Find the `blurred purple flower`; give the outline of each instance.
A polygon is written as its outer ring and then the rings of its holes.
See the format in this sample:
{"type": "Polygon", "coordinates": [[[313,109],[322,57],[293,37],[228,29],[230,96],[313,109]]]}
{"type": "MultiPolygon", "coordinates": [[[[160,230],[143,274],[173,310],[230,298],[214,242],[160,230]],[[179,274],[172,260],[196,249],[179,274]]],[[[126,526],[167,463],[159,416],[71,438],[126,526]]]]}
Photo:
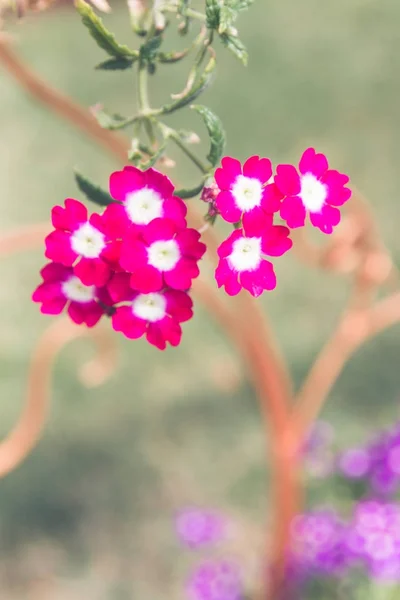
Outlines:
{"type": "Polygon", "coordinates": [[[343,452],[339,459],[339,469],[345,477],[352,479],[356,479],[365,477],[370,469],[371,461],[368,450],[360,447],[356,448],[351,448],[343,452]]]}
{"type": "Polygon", "coordinates": [[[345,525],[334,511],[322,510],[304,514],[297,517],[292,524],[292,540],[295,559],[303,569],[320,573],[332,575],[343,573],[347,566],[347,547],[345,541],[347,531],[345,525]]]}
{"type": "Polygon", "coordinates": [[[400,505],[370,500],[361,502],[357,505],[347,540],[348,547],[354,558],[365,564],[371,576],[378,578],[400,581],[400,505]]]}
{"type": "Polygon", "coordinates": [[[226,533],[226,522],[224,517],[216,512],[191,507],[183,509],[177,517],[175,523],[177,535],[181,542],[191,548],[195,549],[206,545],[210,545],[218,542],[224,538],[226,533]]]}
{"type": "Polygon", "coordinates": [[[201,563],[192,574],[187,585],[187,591],[188,595],[191,600],[239,600],[242,596],[242,583],[240,570],[237,564],[224,560],[214,560],[201,563]]]}

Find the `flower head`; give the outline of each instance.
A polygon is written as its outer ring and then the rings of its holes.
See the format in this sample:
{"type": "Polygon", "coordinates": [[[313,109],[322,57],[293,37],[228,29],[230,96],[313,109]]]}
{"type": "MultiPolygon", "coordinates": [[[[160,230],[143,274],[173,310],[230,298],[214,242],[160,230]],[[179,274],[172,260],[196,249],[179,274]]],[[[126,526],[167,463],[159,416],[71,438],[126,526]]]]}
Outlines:
{"type": "Polygon", "coordinates": [[[90,327],[94,326],[100,319],[102,315],[111,312],[112,302],[104,288],[99,288],[93,285],[86,285],[75,275],[73,268],[53,262],[46,265],[41,271],[43,281],[34,292],[32,297],[33,301],[41,304],[41,313],[54,315],[59,314],[67,307],[68,316],[77,324],[84,324],[90,327]]]}
{"type": "Polygon", "coordinates": [[[122,332],[125,336],[131,339],[137,339],[145,335],[148,342],[163,351],[168,343],[175,347],[180,343],[182,332],[180,323],[189,320],[193,315],[191,298],[186,292],[169,289],[159,290],[155,292],[144,293],[136,290],[132,290],[130,286],[129,275],[122,273],[115,274],[108,287],[110,295],[114,302],[118,304],[112,318],[113,330],[122,332]]]}
{"type": "Polygon", "coordinates": [[[345,526],[333,511],[315,511],[298,516],[294,521],[291,531],[293,550],[296,560],[303,569],[328,574],[334,574],[343,572],[347,565],[347,549],[345,544],[346,534],[345,526]]]}
{"type": "Polygon", "coordinates": [[[280,209],[280,215],[285,220],[289,227],[294,228],[304,226],[307,213],[309,214],[311,223],[325,233],[332,233],[333,229],[340,221],[340,212],[337,207],[341,206],[351,197],[351,190],[345,187],[349,180],[348,176],[330,169],[325,155],[316,153],[313,148],[308,148],[303,154],[299,163],[298,171],[293,165],[282,164],[277,166],[274,182],[283,197],[280,209]]]}
{"type": "Polygon", "coordinates": [[[215,272],[215,277],[219,287],[224,286],[227,293],[232,296],[238,294],[242,288],[246,289],[255,297],[259,296],[265,290],[273,290],[276,286],[276,277],[272,263],[264,259],[264,255],[273,256],[281,256],[291,248],[292,242],[289,237],[289,230],[285,227],[272,225],[272,216],[264,217],[252,229],[253,233],[246,234],[243,229],[236,229],[218,248],[219,263],[215,272]]]}
{"type": "Polygon", "coordinates": [[[186,225],[185,217],[187,210],[185,203],[179,198],[173,195],[174,187],[169,178],[156,170],[151,168],[145,171],[132,166],[127,166],[121,171],[114,172],[110,177],[110,194],[118,201],[123,203],[118,208],[122,225],[128,227],[132,225],[141,228],[159,218],[167,218],[183,229],[186,225]]]}
{"type": "Polygon", "coordinates": [[[271,161],[267,158],[261,158],[257,156],[251,156],[242,166],[239,160],[229,157],[224,157],[221,162],[222,166],[215,171],[215,179],[220,191],[216,199],[216,205],[223,219],[231,223],[238,223],[243,217],[243,226],[245,231],[250,230],[255,223],[264,218],[265,213],[269,214],[279,210],[280,198],[274,193],[275,187],[267,184],[271,178],[272,174],[271,161]]]}
{"type": "Polygon", "coordinates": [[[187,587],[188,596],[192,600],[239,600],[242,596],[242,585],[241,576],[239,568],[235,563],[224,560],[211,560],[200,564],[192,574],[188,582],[187,587]]]}
{"type": "Polygon", "coordinates": [[[66,199],[65,207],[55,206],[52,211],[52,223],[55,228],[45,239],[46,250],[45,254],[47,258],[66,266],[74,266],[74,272],[85,285],[104,286],[110,276],[112,265],[118,258],[118,246],[112,221],[107,217],[111,212],[106,210],[103,216],[95,213],[89,217],[87,209],[82,203],[73,199],[66,199]]]}
{"type": "Polygon", "coordinates": [[[156,218],[143,228],[139,235],[135,230],[128,232],[121,246],[120,266],[131,274],[131,287],[145,293],[159,291],[167,286],[179,290],[188,290],[191,286],[192,280],[199,275],[198,262],[205,252],[206,246],[199,241],[200,233],[190,228],[180,228],[172,221],[168,219],[156,218]]]}
{"type": "Polygon", "coordinates": [[[224,535],[225,523],[222,516],[209,510],[202,510],[198,508],[186,508],[180,512],[176,519],[176,529],[179,539],[186,545],[192,548],[197,548],[215,543],[221,540],[224,535]]]}
{"type": "Polygon", "coordinates": [[[352,527],[347,539],[348,548],[357,559],[365,563],[370,573],[375,577],[389,579],[400,580],[400,507],[395,504],[373,501],[362,501],[357,506],[353,518],[352,527]]]}

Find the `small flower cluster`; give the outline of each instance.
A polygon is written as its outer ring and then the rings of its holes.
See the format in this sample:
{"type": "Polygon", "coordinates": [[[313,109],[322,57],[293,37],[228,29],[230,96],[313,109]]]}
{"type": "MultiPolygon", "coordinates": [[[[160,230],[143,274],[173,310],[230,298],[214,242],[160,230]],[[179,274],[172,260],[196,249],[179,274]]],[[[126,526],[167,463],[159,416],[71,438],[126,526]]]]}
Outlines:
{"type": "Polygon", "coordinates": [[[66,308],[71,319],[76,323],[93,327],[103,315],[111,316],[113,328],[133,340],[145,335],[149,343],[164,350],[168,342],[175,347],[181,340],[181,323],[192,318],[192,301],[189,294],[193,279],[199,275],[198,263],[206,249],[197,231],[186,226],[186,206],[182,200],[174,195],[174,187],[167,177],[153,169],[143,172],[130,165],[110,176],[110,193],[116,202],[109,205],[102,214],[95,213],[89,216],[86,207],[75,199],[66,199],[64,207],[57,206],[52,209],[53,231],[47,236],[45,256],[51,261],[41,271],[43,281],[34,292],[33,300],[41,304],[41,312],[45,314],[59,314],[66,308]]]}
{"type": "Polygon", "coordinates": [[[295,560],[297,577],[302,574],[304,580],[312,575],[342,578],[355,569],[362,569],[372,578],[384,581],[400,582],[400,508],[398,504],[381,502],[372,500],[364,500],[355,505],[352,516],[346,523],[333,511],[316,511],[304,514],[295,520],[292,527],[292,549],[295,560]]]}
{"type": "MultiPolygon", "coordinates": [[[[235,561],[216,557],[204,560],[197,564],[187,580],[186,587],[186,595],[191,600],[240,600],[243,596],[243,585],[240,567],[235,561]]],[[[175,522],[176,532],[179,540],[187,547],[193,550],[200,550],[204,548],[210,548],[227,538],[227,521],[225,517],[214,511],[191,507],[180,510],[175,522]]]]}
{"type": "Polygon", "coordinates": [[[348,479],[353,479],[362,480],[371,494],[383,498],[393,497],[400,488],[400,425],[397,424],[390,430],[382,432],[374,439],[365,445],[348,449],[341,454],[338,461],[338,468],[340,473],[348,479]]]}
{"type": "Polygon", "coordinates": [[[236,159],[229,157],[222,158],[222,166],[215,171],[215,179],[219,192],[214,201],[215,190],[210,188],[210,194],[203,195],[206,201],[212,201],[224,220],[235,225],[235,230],[218,248],[219,263],[215,275],[219,287],[223,286],[229,295],[236,295],[243,287],[255,297],[276,287],[276,277],[272,263],[264,257],[280,257],[291,249],[290,229],[304,226],[308,214],[312,225],[329,235],[340,220],[339,208],[351,197],[351,190],[345,187],[349,180],[347,176],[329,168],[325,155],[316,153],[313,148],[309,148],[303,153],[297,169],[294,165],[278,165],[274,175],[270,159],[252,155],[243,165],[236,159]],[[274,217],[278,213],[287,226],[274,224],[274,217]]]}

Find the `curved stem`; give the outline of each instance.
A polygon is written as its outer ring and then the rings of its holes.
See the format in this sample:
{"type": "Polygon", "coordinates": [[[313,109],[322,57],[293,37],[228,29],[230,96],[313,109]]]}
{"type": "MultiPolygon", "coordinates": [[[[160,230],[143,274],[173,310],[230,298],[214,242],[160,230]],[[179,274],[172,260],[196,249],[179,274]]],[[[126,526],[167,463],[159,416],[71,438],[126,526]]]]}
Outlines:
{"type": "MultiPolygon", "coordinates": [[[[59,352],[69,342],[80,337],[93,333],[75,325],[67,319],[62,319],[54,322],[45,332],[40,339],[32,355],[28,376],[25,406],[17,424],[4,440],[0,444],[0,477],[3,477],[20,465],[30,452],[39,438],[47,416],[49,403],[52,367],[59,352]]],[[[110,361],[108,338],[106,345],[101,338],[105,335],[98,330],[94,338],[99,345],[99,355],[96,361],[84,366],[84,375],[91,385],[102,382],[103,377],[108,376],[114,367],[113,360],[110,361]],[[101,365],[102,377],[97,376],[101,365]]]]}
{"type": "Polygon", "coordinates": [[[297,403],[293,412],[292,418],[294,425],[300,436],[305,435],[320,411],[328,394],[351,355],[367,340],[400,321],[400,292],[397,292],[378,302],[370,309],[351,310],[345,313],[336,331],[321,352],[310,371],[298,395],[297,403]]]}

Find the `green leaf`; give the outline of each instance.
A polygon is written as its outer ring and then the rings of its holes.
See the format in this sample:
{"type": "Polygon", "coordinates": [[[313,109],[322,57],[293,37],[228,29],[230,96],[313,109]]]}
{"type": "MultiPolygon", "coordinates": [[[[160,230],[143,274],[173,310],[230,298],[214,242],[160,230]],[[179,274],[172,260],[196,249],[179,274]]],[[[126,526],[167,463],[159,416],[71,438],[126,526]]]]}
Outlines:
{"type": "Polygon", "coordinates": [[[77,171],[76,170],[74,174],[76,183],[81,192],[86,195],[88,199],[98,205],[102,206],[106,206],[112,203],[116,202],[109,193],[101,188],[77,171]]]}
{"type": "Polygon", "coordinates": [[[193,102],[211,83],[214,73],[216,65],[215,55],[212,55],[201,76],[192,86],[186,94],[182,97],[168,105],[165,105],[161,110],[161,114],[169,114],[193,102]]]}
{"type": "Polygon", "coordinates": [[[140,58],[145,61],[149,62],[154,61],[157,55],[157,52],[162,42],[162,38],[160,35],[156,35],[143,44],[140,48],[140,58]]]}
{"type": "Polygon", "coordinates": [[[220,38],[224,46],[230,50],[242,63],[246,66],[248,62],[248,54],[246,48],[239,38],[235,36],[231,35],[227,33],[223,33],[220,38]]]}
{"type": "Polygon", "coordinates": [[[206,17],[206,25],[208,29],[217,30],[219,26],[220,22],[220,6],[221,4],[219,0],[206,0],[206,11],[205,9],[206,17]]]}
{"type": "Polygon", "coordinates": [[[223,155],[226,143],[226,135],[221,121],[218,116],[213,113],[209,108],[201,105],[193,105],[191,108],[197,111],[202,116],[210,138],[211,146],[207,159],[212,166],[216,166],[220,161],[223,155]]]}
{"type": "Polygon", "coordinates": [[[134,63],[137,59],[135,58],[131,60],[116,58],[112,58],[99,64],[95,68],[98,70],[125,70],[131,68],[134,63]]]}
{"type": "Polygon", "coordinates": [[[175,195],[182,199],[188,199],[196,196],[202,192],[204,185],[204,180],[202,180],[202,182],[197,186],[191,189],[187,189],[185,188],[175,191],[175,195]]]}
{"type": "Polygon", "coordinates": [[[133,118],[126,118],[121,115],[117,114],[110,115],[102,109],[96,108],[97,109],[92,109],[92,113],[98,122],[101,127],[105,129],[112,130],[121,129],[133,123],[133,118]]]}
{"type": "Polygon", "coordinates": [[[254,0],[227,0],[227,2],[231,8],[239,12],[247,9],[253,4],[254,0]]]}
{"type": "Polygon", "coordinates": [[[83,0],[75,0],[75,5],[82,19],[83,24],[87,27],[90,33],[100,47],[104,50],[111,56],[118,59],[131,58],[138,58],[138,52],[131,50],[125,45],[120,45],[116,40],[113,34],[107,30],[102,21],[96,14],[89,4],[88,4],[83,0]]]}
{"type": "Polygon", "coordinates": [[[174,63],[179,61],[184,58],[188,53],[190,50],[190,48],[186,48],[185,50],[181,51],[176,51],[165,53],[160,51],[157,55],[157,59],[162,63],[174,63]]]}
{"type": "Polygon", "coordinates": [[[231,29],[238,15],[238,11],[230,6],[223,5],[220,9],[220,17],[219,21],[218,32],[221,34],[231,29]]]}

